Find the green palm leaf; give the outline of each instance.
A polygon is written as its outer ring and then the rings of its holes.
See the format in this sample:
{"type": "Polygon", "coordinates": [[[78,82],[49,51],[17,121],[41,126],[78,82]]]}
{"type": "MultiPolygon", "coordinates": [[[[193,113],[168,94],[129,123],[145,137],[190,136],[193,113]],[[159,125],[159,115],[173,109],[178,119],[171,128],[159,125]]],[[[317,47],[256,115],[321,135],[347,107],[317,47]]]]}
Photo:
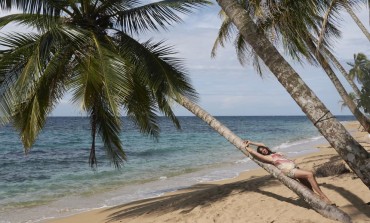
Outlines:
{"type": "Polygon", "coordinates": [[[157,139],[159,135],[160,129],[158,122],[158,118],[156,112],[158,111],[158,107],[156,103],[156,100],[151,90],[145,85],[145,81],[141,76],[136,74],[140,73],[137,68],[133,67],[131,77],[133,89],[132,90],[122,103],[126,111],[128,117],[132,120],[142,133],[147,134],[156,139],[157,139]]]}
{"type": "Polygon", "coordinates": [[[190,13],[194,8],[205,5],[210,4],[210,2],[205,0],[165,0],[158,2],[152,3],[140,6],[126,10],[117,12],[115,16],[117,16],[115,25],[120,27],[123,32],[128,33],[139,33],[151,30],[159,31],[159,28],[166,29],[170,24],[182,22],[181,18],[175,13],[177,11],[186,14],[190,13]]]}
{"type": "Polygon", "coordinates": [[[229,41],[232,35],[235,31],[235,27],[230,19],[225,14],[222,10],[219,13],[220,18],[222,19],[222,23],[220,27],[219,31],[213,46],[211,53],[211,57],[215,57],[216,55],[217,50],[218,46],[220,46],[224,47],[224,43],[227,41],[229,41]]]}
{"type": "MultiPolygon", "coordinates": [[[[27,87],[28,94],[19,93],[15,94],[16,98],[13,101],[15,108],[12,115],[14,122],[14,126],[20,131],[22,140],[27,152],[35,140],[39,132],[45,124],[46,118],[60,98],[61,99],[65,90],[64,84],[68,76],[64,75],[64,68],[63,63],[67,63],[71,55],[60,52],[57,52],[50,60],[44,69],[42,77],[37,80],[33,86],[22,86],[23,88],[27,87]],[[27,97],[23,98],[25,94],[27,97]]],[[[68,52],[68,47],[63,51],[68,52]]]]}
{"type": "Polygon", "coordinates": [[[364,78],[370,73],[370,61],[368,60],[366,55],[362,53],[357,53],[359,54],[354,54],[354,63],[346,63],[348,64],[352,67],[349,72],[349,77],[353,80],[356,78],[359,83],[363,83],[364,78]]]}
{"type": "Polygon", "coordinates": [[[66,8],[68,5],[67,1],[51,0],[3,0],[5,1],[1,1],[0,5],[1,9],[10,10],[16,8],[14,9],[22,10],[24,13],[29,14],[38,14],[49,15],[53,16],[61,14],[61,10],[67,10],[66,8]]]}
{"type": "Polygon", "coordinates": [[[19,8],[23,13],[0,17],[0,28],[12,23],[23,25],[39,32],[35,34],[27,34],[11,33],[0,38],[0,101],[0,119],[3,123],[12,121],[18,130],[27,151],[32,145],[49,114],[64,92],[70,91],[73,95],[72,102],[77,103],[90,116],[92,142],[89,162],[91,166],[96,166],[97,162],[95,153],[96,138],[99,134],[107,154],[114,166],[119,167],[126,158],[119,136],[121,128],[120,116],[122,108],[132,118],[142,132],[157,138],[160,130],[157,119],[159,112],[170,118],[178,128],[180,125],[171,108],[172,101],[183,94],[195,100],[197,94],[189,82],[182,60],[174,57],[175,51],[161,42],[157,43],[150,41],[140,43],[133,38],[129,34],[165,28],[181,20],[177,13],[190,13],[194,9],[210,3],[204,0],[168,0],[144,5],[135,0],[93,0],[70,0],[66,1],[54,0],[8,0],[0,3],[1,9],[19,8]]]}
{"type": "MultiPolygon", "coordinates": [[[[129,56],[131,65],[132,63],[136,68],[134,73],[148,86],[153,93],[153,97],[156,97],[156,101],[158,105],[158,109],[173,121],[175,125],[179,127],[178,121],[170,108],[171,98],[175,98],[181,95],[186,95],[196,101],[196,94],[194,89],[190,85],[181,60],[173,57],[171,55],[175,54],[171,47],[165,46],[164,47],[163,42],[155,43],[148,41],[141,44],[129,36],[121,32],[118,32],[116,40],[120,47],[122,57],[126,57],[129,56]]],[[[154,122],[152,126],[157,126],[154,122]]],[[[141,130],[147,129],[146,127],[141,130]]]]}
{"type": "Polygon", "coordinates": [[[90,164],[92,166],[96,165],[95,148],[95,142],[96,130],[102,138],[109,158],[116,167],[120,167],[120,163],[125,157],[121,143],[119,139],[120,125],[120,120],[119,103],[127,97],[132,87],[128,84],[130,80],[127,77],[125,63],[118,54],[114,54],[115,51],[112,45],[99,38],[92,33],[92,36],[89,51],[85,51],[77,58],[78,62],[76,66],[76,73],[70,83],[73,93],[73,101],[81,103],[84,110],[88,111],[91,118],[93,143],[91,147],[90,164]]]}

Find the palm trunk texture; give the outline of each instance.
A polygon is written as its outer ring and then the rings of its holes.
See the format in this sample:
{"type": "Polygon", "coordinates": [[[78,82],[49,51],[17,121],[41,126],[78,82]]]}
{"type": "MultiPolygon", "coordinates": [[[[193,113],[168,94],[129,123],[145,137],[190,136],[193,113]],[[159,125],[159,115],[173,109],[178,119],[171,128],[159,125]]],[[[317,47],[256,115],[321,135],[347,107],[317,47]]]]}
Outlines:
{"type": "Polygon", "coordinates": [[[268,40],[264,35],[257,31],[257,27],[249,15],[235,0],[217,0],[218,4],[222,7],[223,10],[232,21],[244,38],[253,48],[257,54],[300,107],[307,116],[320,132],[348,165],[369,189],[370,187],[370,160],[368,152],[349,134],[342,124],[335,119],[331,113],[308,86],[307,86],[296,72],[280,54],[277,50],[268,40]]]}
{"type": "Polygon", "coordinates": [[[370,42],[370,34],[367,30],[366,28],[358,18],[351,8],[348,4],[344,4],[344,6],[346,10],[350,15],[357,25],[361,30],[370,42]]]}
{"type": "Polygon", "coordinates": [[[370,133],[370,120],[359,110],[357,106],[354,102],[350,97],[338,78],[320,51],[317,51],[317,49],[315,45],[311,39],[307,38],[306,42],[311,52],[316,52],[315,56],[322,67],[334,85],[344,102],[348,107],[352,113],[367,132],[370,133]]]}
{"type": "Polygon", "coordinates": [[[354,91],[357,97],[360,97],[361,93],[358,87],[354,82],[349,76],[349,75],[342,65],[340,63],[336,58],[329,50],[325,49],[325,54],[333,63],[342,74],[348,82],[354,91]]]}
{"type": "Polygon", "coordinates": [[[322,200],[310,190],[295,180],[286,176],[278,169],[275,166],[261,162],[256,159],[248,153],[246,149],[242,139],[237,136],[221,123],[200,107],[185,97],[182,96],[176,101],[181,105],[211,126],[215,130],[243,153],[276,178],[286,186],[307,202],[312,208],[323,216],[330,219],[335,220],[342,222],[352,222],[350,217],[347,214],[336,207],[328,204],[322,200]]]}

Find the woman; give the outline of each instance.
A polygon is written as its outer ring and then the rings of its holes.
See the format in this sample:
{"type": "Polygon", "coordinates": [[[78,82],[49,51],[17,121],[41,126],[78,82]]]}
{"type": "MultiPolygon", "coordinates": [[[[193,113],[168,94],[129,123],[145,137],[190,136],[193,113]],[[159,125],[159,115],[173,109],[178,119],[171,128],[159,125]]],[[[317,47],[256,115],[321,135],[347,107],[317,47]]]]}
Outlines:
{"type": "Polygon", "coordinates": [[[303,184],[313,191],[317,192],[321,199],[322,199],[329,204],[333,204],[325,194],[320,189],[313,173],[310,171],[299,169],[293,161],[288,159],[283,155],[281,153],[277,153],[273,152],[267,147],[263,144],[249,141],[245,141],[246,149],[248,152],[259,160],[263,162],[272,164],[282,171],[286,175],[291,178],[297,179],[303,184]],[[248,146],[253,145],[257,146],[257,152],[248,146]]]}

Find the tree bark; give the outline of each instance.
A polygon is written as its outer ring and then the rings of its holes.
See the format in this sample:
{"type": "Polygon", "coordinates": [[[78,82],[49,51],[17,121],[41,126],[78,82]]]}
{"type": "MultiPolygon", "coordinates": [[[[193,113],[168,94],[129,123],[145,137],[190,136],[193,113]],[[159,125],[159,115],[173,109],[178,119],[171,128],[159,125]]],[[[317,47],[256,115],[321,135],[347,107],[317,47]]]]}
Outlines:
{"type": "Polygon", "coordinates": [[[358,87],[354,82],[349,76],[349,75],[342,65],[340,63],[336,58],[329,50],[325,49],[325,54],[333,63],[342,74],[348,82],[354,91],[357,97],[359,98],[361,94],[361,93],[358,87]]]}
{"type": "Polygon", "coordinates": [[[261,162],[256,159],[248,153],[243,142],[244,141],[232,132],[225,126],[200,107],[185,97],[182,96],[176,101],[181,105],[211,126],[215,130],[243,153],[272,175],[298,195],[308,203],[312,208],[325,217],[330,219],[335,220],[342,222],[352,222],[350,217],[347,214],[336,207],[328,204],[322,200],[310,190],[295,180],[286,176],[278,169],[275,166],[261,162]]]}
{"type": "Polygon", "coordinates": [[[357,25],[361,30],[370,42],[370,34],[367,30],[366,28],[358,18],[351,8],[346,2],[345,4],[343,4],[346,10],[350,15],[357,25]]]}
{"type": "Polygon", "coordinates": [[[311,52],[314,52],[318,62],[319,62],[321,66],[324,70],[332,82],[345,103],[348,107],[352,113],[360,123],[366,131],[370,133],[370,120],[359,110],[357,106],[354,102],[350,97],[338,78],[328,63],[325,58],[317,48],[312,40],[308,37],[306,40],[306,42],[311,52]]]}
{"type": "Polygon", "coordinates": [[[265,36],[258,31],[255,24],[249,15],[235,0],[217,0],[218,4],[222,7],[223,10],[232,21],[244,38],[253,48],[257,54],[300,107],[307,116],[320,132],[348,165],[362,181],[366,186],[370,188],[370,160],[368,152],[350,135],[340,122],[337,121],[330,112],[309,87],[303,81],[300,77],[284,58],[280,54],[277,50],[268,40],[265,36]]]}

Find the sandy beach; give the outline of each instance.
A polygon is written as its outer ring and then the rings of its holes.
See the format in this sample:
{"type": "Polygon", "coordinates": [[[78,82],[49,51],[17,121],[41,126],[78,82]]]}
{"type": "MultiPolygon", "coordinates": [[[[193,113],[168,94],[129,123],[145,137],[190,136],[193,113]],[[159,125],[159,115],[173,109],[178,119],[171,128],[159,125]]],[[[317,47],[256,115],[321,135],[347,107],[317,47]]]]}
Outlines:
{"type": "MultiPolygon", "coordinates": [[[[189,188],[166,194],[156,198],[141,200],[108,208],[94,210],[64,218],[51,220],[47,222],[60,223],[83,222],[95,223],[106,222],[134,222],[141,223],[150,222],[154,223],[171,222],[207,223],[216,222],[240,222],[273,223],[284,222],[323,223],[336,222],[325,218],[313,210],[295,194],[261,168],[240,174],[237,178],[226,180],[195,185],[189,188]]],[[[370,195],[369,190],[352,172],[337,176],[323,177],[317,178],[319,184],[328,197],[338,205],[340,209],[349,214],[354,222],[370,222],[370,195]]],[[[328,145],[318,145],[319,152],[299,157],[295,160],[300,168],[312,170],[326,162],[342,162],[335,150],[328,145]]],[[[370,138],[368,133],[359,131],[359,124],[355,122],[351,122],[344,124],[351,134],[370,152],[370,138]]]]}

